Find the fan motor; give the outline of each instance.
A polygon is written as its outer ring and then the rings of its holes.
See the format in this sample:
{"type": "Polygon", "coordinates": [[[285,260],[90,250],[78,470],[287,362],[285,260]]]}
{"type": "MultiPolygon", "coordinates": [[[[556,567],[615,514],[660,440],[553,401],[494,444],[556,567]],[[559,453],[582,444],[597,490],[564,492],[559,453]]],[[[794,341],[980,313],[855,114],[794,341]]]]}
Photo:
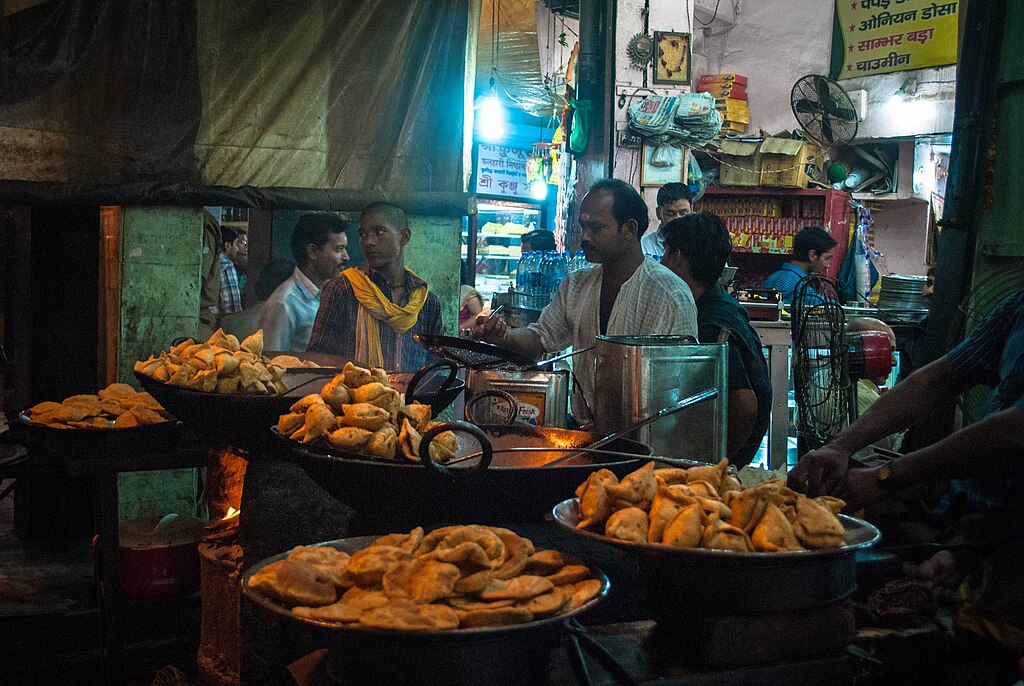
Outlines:
{"type": "Polygon", "coordinates": [[[847,333],[848,351],[848,371],[850,379],[874,379],[888,376],[894,365],[892,342],[885,333],[877,331],[847,333]]]}

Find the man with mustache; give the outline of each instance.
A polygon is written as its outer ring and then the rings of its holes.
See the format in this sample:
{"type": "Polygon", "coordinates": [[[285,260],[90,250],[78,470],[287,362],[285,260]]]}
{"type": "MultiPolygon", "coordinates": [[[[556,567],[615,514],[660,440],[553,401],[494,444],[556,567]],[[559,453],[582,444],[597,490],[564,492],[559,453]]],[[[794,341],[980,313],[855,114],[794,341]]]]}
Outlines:
{"type": "MultiPolygon", "coordinates": [[[[564,279],[550,304],[545,308],[537,322],[526,327],[511,329],[499,318],[478,318],[474,333],[475,338],[507,347],[534,358],[571,346],[577,351],[594,346],[598,335],[688,335],[696,337],[697,332],[695,304],[689,287],[666,268],[643,254],[640,240],[650,223],[647,207],[637,191],[619,179],[604,179],[594,184],[581,203],[579,221],[582,232],[582,247],[588,261],[598,266],[571,273],[564,279]]],[[[583,352],[572,359],[580,393],[574,394],[572,412],[582,426],[592,422],[590,406],[594,397],[596,353],[583,352]]]]}

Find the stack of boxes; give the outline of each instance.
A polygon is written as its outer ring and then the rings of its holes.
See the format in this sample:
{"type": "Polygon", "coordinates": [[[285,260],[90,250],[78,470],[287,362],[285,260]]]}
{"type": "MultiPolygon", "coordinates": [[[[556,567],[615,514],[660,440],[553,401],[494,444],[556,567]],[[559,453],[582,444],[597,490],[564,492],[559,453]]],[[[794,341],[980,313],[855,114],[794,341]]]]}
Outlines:
{"type": "Polygon", "coordinates": [[[707,92],[715,98],[716,108],[723,120],[721,136],[745,133],[750,120],[748,104],[748,96],[746,90],[747,78],[738,74],[706,74],[700,77],[697,87],[697,92],[707,92]]]}
{"type": "Polygon", "coordinates": [[[734,252],[792,254],[794,236],[807,226],[822,226],[824,219],[825,206],[823,197],[805,197],[780,198],[760,196],[724,197],[704,196],[699,205],[701,211],[713,212],[722,218],[732,238],[734,252]]]}

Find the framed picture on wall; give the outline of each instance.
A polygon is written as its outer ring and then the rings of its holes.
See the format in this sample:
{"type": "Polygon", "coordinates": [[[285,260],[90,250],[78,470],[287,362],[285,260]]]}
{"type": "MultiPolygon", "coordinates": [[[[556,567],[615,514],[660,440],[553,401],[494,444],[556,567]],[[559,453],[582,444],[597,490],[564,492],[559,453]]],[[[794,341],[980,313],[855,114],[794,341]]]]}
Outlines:
{"type": "Polygon", "coordinates": [[[691,34],[685,33],[654,31],[654,65],[653,82],[663,84],[687,85],[691,83],[691,34]]]}
{"type": "Polygon", "coordinates": [[[683,149],[666,146],[654,146],[645,142],[642,149],[643,155],[640,177],[640,183],[642,187],[659,187],[671,182],[685,182],[685,155],[683,149]]]}

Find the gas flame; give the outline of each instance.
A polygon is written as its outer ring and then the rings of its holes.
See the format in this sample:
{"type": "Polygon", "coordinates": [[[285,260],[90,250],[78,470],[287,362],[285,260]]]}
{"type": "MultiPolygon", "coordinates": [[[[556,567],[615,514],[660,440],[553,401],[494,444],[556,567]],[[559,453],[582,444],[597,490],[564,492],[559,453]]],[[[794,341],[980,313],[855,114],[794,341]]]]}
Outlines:
{"type": "Polygon", "coordinates": [[[240,509],[237,509],[230,505],[227,512],[221,521],[225,521],[234,518],[238,517],[240,514],[240,509]]]}

